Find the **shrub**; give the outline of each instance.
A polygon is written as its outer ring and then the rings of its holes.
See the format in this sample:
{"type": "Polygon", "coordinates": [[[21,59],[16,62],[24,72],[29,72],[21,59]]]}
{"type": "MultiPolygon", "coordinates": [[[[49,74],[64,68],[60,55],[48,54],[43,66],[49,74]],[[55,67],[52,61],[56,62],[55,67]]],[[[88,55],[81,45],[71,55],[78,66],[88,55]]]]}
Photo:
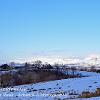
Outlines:
{"type": "Polygon", "coordinates": [[[79,98],[87,98],[100,96],[100,88],[97,88],[95,92],[83,91],[81,95],[80,94],[79,98]]]}

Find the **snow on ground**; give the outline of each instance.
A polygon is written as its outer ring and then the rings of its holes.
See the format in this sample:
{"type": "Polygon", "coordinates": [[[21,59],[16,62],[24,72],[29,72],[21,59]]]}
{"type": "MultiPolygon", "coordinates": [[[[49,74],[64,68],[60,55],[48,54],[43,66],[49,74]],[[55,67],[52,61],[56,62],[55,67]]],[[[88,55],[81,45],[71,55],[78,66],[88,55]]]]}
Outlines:
{"type": "MultiPolygon", "coordinates": [[[[100,88],[100,74],[95,73],[93,72],[89,72],[82,71],[80,72],[82,75],[89,76],[89,77],[76,78],[66,79],[59,80],[47,82],[43,82],[35,84],[23,85],[13,87],[9,88],[6,88],[0,89],[0,100],[58,100],[58,98],[63,99],[67,99],[71,100],[71,98],[77,98],[79,95],[80,94],[84,91],[88,91],[93,92],[97,89],[95,88],[100,88]]],[[[94,97],[96,98],[87,99],[88,100],[100,100],[100,97],[94,97]]],[[[77,100],[86,100],[86,97],[85,99],[74,99],[77,100]]]]}

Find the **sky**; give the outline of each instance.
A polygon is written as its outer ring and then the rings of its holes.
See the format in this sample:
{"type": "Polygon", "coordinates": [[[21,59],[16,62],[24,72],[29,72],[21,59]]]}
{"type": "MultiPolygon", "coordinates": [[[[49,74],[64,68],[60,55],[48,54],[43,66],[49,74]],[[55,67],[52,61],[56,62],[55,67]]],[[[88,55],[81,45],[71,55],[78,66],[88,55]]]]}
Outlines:
{"type": "Polygon", "coordinates": [[[100,52],[100,4],[100,0],[0,0],[0,61],[8,61],[11,59],[23,58],[27,57],[26,58],[34,56],[56,55],[67,56],[81,56],[90,54],[94,53],[99,54],[100,52]]]}

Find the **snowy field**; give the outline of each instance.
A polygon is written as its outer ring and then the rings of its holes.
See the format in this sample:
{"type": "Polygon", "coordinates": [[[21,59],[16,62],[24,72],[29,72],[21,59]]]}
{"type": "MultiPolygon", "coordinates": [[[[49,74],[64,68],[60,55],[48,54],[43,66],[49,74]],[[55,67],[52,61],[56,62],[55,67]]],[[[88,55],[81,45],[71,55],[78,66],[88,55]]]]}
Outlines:
{"type": "Polygon", "coordinates": [[[78,99],[77,97],[84,91],[96,92],[94,91],[98,88],[100,88],[100,74],[98,74],[94,72],[89,72],[81,71],[80,73],[85,76],[89,76],[87,77],[77,78],[65,79],[53,81],[34,84],[25,85],[15,86],[10,88],[6,88],[0,89],[0,100],[59,100],[57,99],[66,100],[74,100],[72,99],[77,100],[100,100],[100,97],[95,97],[87,99],[86,98],[82,99],[78,99]]]}

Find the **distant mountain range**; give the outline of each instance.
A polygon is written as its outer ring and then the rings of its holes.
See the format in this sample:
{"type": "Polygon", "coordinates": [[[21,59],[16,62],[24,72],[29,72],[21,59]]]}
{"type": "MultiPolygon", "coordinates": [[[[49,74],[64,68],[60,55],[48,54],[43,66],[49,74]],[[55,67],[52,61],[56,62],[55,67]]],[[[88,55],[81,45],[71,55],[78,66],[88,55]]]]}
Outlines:
{"type": "Polygon", "coordinates": [[[100,64],[100,55],[91,55],[85,58],[74,58],[76,57],[72,58],[68,58],[56,57],[37,57],[29,59],[21,60],[15,60],[14,62],[18,64],[16,65],[20,65],[21,63],[21,65],[26,62],[33,63],[35,62],[33,61],[40,60],[44,63],[54,64],[58,63],[56,64],[71,64],[79,66],[83,66],[87,67],[92,66],[98,66],[99,68],[100,64]]]}

